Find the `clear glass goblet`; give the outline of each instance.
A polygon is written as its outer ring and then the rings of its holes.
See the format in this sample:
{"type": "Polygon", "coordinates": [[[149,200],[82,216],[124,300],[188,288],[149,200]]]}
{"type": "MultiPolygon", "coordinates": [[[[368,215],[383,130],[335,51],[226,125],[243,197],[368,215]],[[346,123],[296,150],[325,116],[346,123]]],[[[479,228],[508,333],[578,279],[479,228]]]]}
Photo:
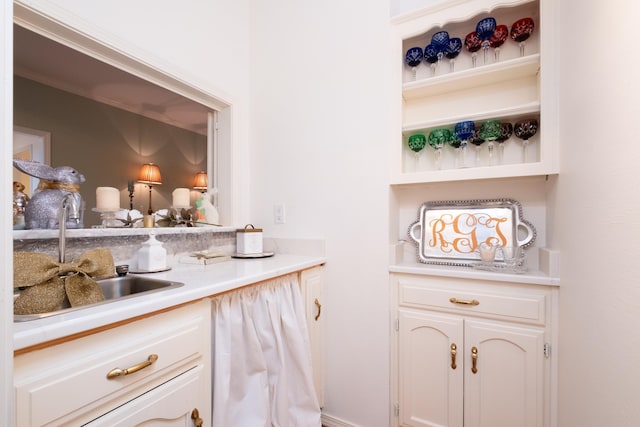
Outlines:
{"type": "Polygon", "coordinates": [[[451,139],[451,130],[446,128],[439,128],[431,131],[428,138],[428,142],[431,147],[435,149],[435,163],[437,169],[441,169],[441,165],[442,149],[447,142],[451,139]]]}
{"type": "Polygon", "coordinates": [[[415,168],[418,169],[419,163],[419,158],[422,151],[426,145],[427,140],[424,134],[418,133],[417,134],[413,134],[409,136],[408,141],[408,146],[414,156],[415,160],[415,168]]]}
{"type": "Polygon", "coordinates": [[[434,76],[436,72],[436,68],[438,63],[438,50],[430,44],[425,47],[424,52],[424,60],[429,63],[432,71],[431,75],[434,76]]]}
{"type": "Polygon", "coordinates": [[[502,127],[500,121],[491,119],[486,121],[481,125],[480,132],[481,137],[488,142],[488,147],[489,157],[490,163],[493,163],[494,141],[496,141],[500,136],[502,132],[502,127]]]}
{"type": "Polygon", "coordinates": [[[533,32],[534,28],[534,23],[533,19],[529,17],[519,19],[512,24],[511,31],[510,35],[511,39],[519,43],[520,53],[520,57],[524,56],[525,41],[530,37],[533,32]]]}
{"type": "Polygon", "coordinates": [[[537,119],[531,118],[518,121],[514,126],[514,135],[518,138],[522,140],[522,162],[525,163],[527,162],[527,148],[530,137],[531,138],[537,133],[538,129],[538,123],[537,119]]]}
{"type": "Polygon", "coordinates": [[[413,80],[416,80],[416,71],[417,67],[423,59],[423,51],[421,47],[413,47],[408,49],[405,55],[405,63],[411,68],[413,80]]]}
{"type": "Polygon", "coordinates": [[[458,167],[465,167],[466,147],[470,139],[474,136],[475,128],[475,122],[468,120],[456,123],[454,129],[454,133],[460,141],[460,146],[462,154],[459,154],[462,158],[460,163],[459,163],[458,167]]]}
{"type": "Polygon", "coordinates": [[[449,59],[450,68],[450,72],[454,72],[454,63],[455,59],[460,53],[462,49],[462,40],[457,37],[453,37],[455,38],[450,38],[448,44],[447,48],[445,52],[445,56],[449,59]]]}
{"type": "Polygon", "coordinates": [[[499,163],[502,164],[504,156],[504,145],[508,139],[512,137],[513,131],[513,125],[509,122],[501,122],[501,133],[496,140],[498,144],[498,153],[499,163]]]}
{"type": "Polygon", "coordinates": [[[466,35],[464,42],[465,47],[467,51],[471,53],[472,59],[472,67],[476,68],[477,58],[477,53],[482,47],[482,41],[478,37],[475,31],[474,31],[466,35]]]}
{"type": "Polygon", "coordinates": [[[504,43],[509,35],[509,31],[507,25],[498,25],[495,30],[491,38],[489,39],[490,47],[494,49],[494,57],[495,63],[499,61],[500,52],[500,48],[504,43]]]}
{"type": "Polygon", "coordinates": [[[495,18],[491,17],[487,17],[479,21],[476,26],[476,33],[478,37],[482,42],[481,44],[484,52],[484,62],[486,65],[487,61],[488,50],[490,46],[489,40],[493,35],[496,29],[497,24],[495,18]]]}

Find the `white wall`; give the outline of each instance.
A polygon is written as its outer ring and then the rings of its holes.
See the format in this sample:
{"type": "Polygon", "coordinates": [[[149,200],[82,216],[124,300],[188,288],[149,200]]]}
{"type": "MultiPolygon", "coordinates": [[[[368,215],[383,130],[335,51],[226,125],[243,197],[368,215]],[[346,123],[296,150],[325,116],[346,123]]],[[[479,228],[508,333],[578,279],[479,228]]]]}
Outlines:
{"type": "Polygon", "coordinates": [[[387,426],[389,410],[389,367],[388,250],[388,192],[389,80],[388,38],[389,0],[367,0],[308,2],[289,0],[277,2],[252,1],[251,42],[251,202],[252,222],[263,227],[267,235],[279,237],[317,237],[326,239],[327,256],[325,298],[322,309],[325,319],[326,399],[325,414],[359,426],[387,426]],[[285,204],[286,224],[274,225],[273,205],[277,203],[285,204]]]}
{"type": "Polygon", "coordinates": [[[560,2],[558,47],[561,72],[560,100],[562,157],[556,202],[554,241],[562,254],[560,301],[559,426],[636,426],[640,417],[637,388],[640,375],[640,287],[638,283],[638,261],[640,257],[640,198],[638,194],[640,183],[640,128],[638,122],[640,86],[637,76],[637,51],[639,3],[626,1],[567,0],[560,2]]]}

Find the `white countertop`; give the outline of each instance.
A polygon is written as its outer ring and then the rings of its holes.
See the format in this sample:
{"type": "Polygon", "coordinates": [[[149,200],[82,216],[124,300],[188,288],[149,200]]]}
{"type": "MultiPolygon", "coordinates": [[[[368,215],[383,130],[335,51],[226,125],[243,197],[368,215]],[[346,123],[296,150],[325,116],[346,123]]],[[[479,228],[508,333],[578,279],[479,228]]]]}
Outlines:
{"type": "Polygon", "coordinates": [[[442,265],[436,265],[424,264],[413,262],[406,262],[389,265],[389,273],[402,273],[420,275],[447,277],[454,277],[470,279],[487,280],[501,282],[505,282],[553,286],[559,286],[560,282],[559,278],[549,276],[540,271],[534,270],[529,270],[523,273],[494,272],[474,269],[469,267],[462,267],[442,265]]]}
{"type": "Polygon", "coordinates": [[[22,322],[14,322],[14,351],[114,323],[184,303],[196,300],[297,271],[325,263],[325,258],[321,256],[308,256],[276,253],[273,257],[254,259],[239,259],[206,265],[195,265],[175,263],[169,271],[150,274],[153,278],[183,282],[184,286],[177,288],[93,306],[46,318],[22,322]]]}

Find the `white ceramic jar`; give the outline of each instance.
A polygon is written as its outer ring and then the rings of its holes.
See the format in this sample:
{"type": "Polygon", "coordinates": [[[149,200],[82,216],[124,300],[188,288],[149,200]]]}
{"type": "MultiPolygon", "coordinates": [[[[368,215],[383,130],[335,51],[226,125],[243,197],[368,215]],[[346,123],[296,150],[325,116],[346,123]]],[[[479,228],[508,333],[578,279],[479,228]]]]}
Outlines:
{"type": "Polygon", "coordinates": [[[155,234],[150,234],[148,239],[138,251],[138,270],[142,272],[147,272],[158,271],[166,269],[167,252],[162,243],[156,239],[155,234]]]}

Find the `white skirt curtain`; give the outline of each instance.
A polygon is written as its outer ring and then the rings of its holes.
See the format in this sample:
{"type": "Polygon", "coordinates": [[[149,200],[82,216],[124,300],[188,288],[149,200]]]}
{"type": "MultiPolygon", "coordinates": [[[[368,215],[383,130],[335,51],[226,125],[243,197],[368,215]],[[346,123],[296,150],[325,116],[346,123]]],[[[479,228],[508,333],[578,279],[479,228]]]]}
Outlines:
{"type": "Polygon", "coordinates": [[[321,427],[321,420],[319,405],[313,385],[310,348],[303,303],[297,274],[291,274],[248,288],[226,294],[213,299],[213,413],[212,426],[217,427],[321,427]]]}

